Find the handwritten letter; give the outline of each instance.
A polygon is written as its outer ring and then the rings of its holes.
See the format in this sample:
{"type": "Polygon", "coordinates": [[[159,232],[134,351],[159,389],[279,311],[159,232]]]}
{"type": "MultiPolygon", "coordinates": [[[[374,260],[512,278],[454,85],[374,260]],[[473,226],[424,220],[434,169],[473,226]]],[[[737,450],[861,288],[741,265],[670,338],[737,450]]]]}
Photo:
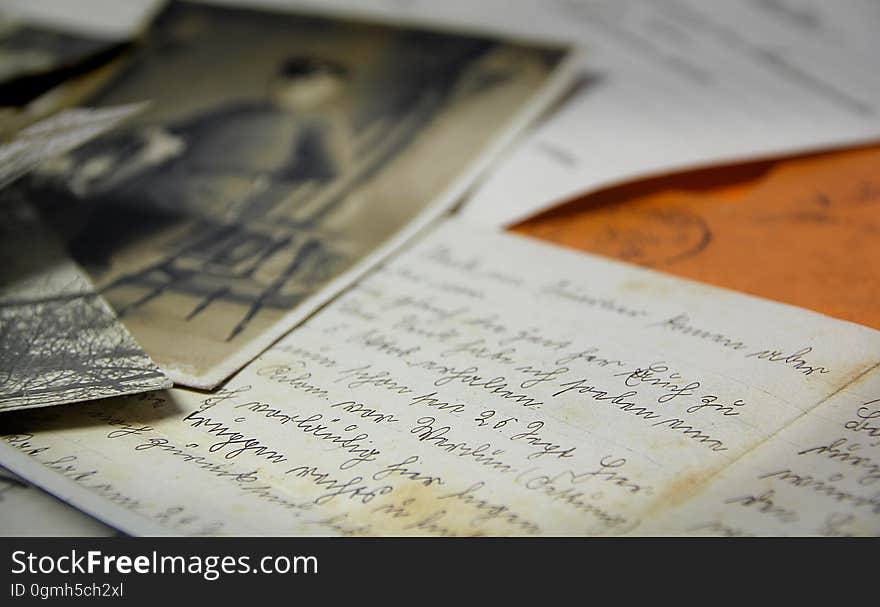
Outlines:
{"type": "MultiPolygon", "coordinates": [[[[134,533],[291,534],[572,535],[687,532],[674,514],[707,498],[706,489],[743,466],[775,486],[796,487],[790,475],[828,475],[844,465],[831,451],[877,440],[869,387],[875,389],[880,333],[805,311],[451,221],[350,291],[250,364],[221,389],[210,394],[176,390],[116,399],[111,403],[23,413],[4,419],[3,463],[113,525],[134,533]]],[[[821,490],[791,489],[790,507],[821,515],[843,512],[872,523],[874,529],[847,522],[845,529],[876,531],[877,513],[852,501],[830,503],[821,490]]],[[[713,501],[686,521],[715,519],[713,501]]],[[[849,467],[853,474],[877,475],[865,462],[849,467]]],[[[756,530],[784,530],[783,524],[756,530]]]]}

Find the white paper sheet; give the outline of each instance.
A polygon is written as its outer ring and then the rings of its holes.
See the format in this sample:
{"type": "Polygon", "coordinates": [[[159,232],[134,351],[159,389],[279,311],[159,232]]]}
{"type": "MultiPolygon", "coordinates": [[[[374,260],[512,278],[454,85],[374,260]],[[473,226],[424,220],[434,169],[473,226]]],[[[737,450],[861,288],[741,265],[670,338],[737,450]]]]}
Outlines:
{"type": "MultiPolygon", "coordinates": [[[[851,25],[862,23],[857,12],[847,13],[847,2],[815,6],[807,26],[767,7],[779,2],[666,2],[638,4],[623,16],[622,22],[596,20],[587,9],[569,8],[570,19],[583,24],[586,41],[593,40],[596,53],[592,63],[596,76],[575,98],[520,148],[478,193],[464,213],[470,218],[494,224],[510,224],[566,197],[648,175],[662,174],[678,169],[864,142],[880,137],[880,78],[875,66],[880,47],[875,38],[873,53],[845,43],[851,25]],[[851,16],[850,20],[827,23],[824,15],[851,16]]],[[[866,17],[880,28],[880,12],[866,17]]]]}

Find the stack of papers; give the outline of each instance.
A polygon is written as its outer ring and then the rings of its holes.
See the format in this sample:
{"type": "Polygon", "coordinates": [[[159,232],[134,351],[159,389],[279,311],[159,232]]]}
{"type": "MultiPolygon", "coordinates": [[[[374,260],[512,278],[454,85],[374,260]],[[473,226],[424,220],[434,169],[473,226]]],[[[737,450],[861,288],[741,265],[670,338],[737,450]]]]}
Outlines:
{"type": "MultiPolygon", "coordinates": [[[[78,31],[138,37],[128,57],[85,108],[14,132],[2,164],[5,266],[0,274],[0,411],[0,431],[0,464],[11,471],[0,499],[0,532],[163,535],[870,535],[880,533],[880,510],[873,486],[880,464],[880,335],[870,266],[876,265],[876,149],[743,165],[706,182],[705,170],[666,178],[671,171],[870,142],[880,137],[880,85],[872,70],[874,4],[853,2],[846,11],[816,2],[606,2],[360,3],[358,2],[131,2],[78,31]],[[582,197],[540,216],[534,214],[575,195],[582,197]]],[[[13,15],[55,28],[64,20],[53,2],[9,3],[13,15]]]]}

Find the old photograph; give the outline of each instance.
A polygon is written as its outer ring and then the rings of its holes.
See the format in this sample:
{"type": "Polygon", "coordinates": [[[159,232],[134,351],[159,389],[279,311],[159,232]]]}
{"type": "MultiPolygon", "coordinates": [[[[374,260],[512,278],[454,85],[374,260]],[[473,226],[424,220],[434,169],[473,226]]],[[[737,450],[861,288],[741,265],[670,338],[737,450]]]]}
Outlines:
{"type": "Polygon", "coordinates": [[[506,132],[546,85],[566,54],[561,50],[472,36],[177,2],[160,15],[126,71],[92,103],[98,106],[147,101],[151,106],[126,129],[91,144],[49,165],[19,188],[64,236],[72,252],[145,350],[182,385],[212,387],[256,355],[346,283],[327,284],[349,272],[425,211],[457,202],[449,193],[466,186],[474,165],[506,132]]]}
{"type": "Polygon", "coordinates": [[[141,348],[115,317],[109,306],[94,289],[82,272],[66,255],[56,241],[39,224],[31,208],[19,202],[0,205],[0,319],[0,411],[50,406],[143,392],[170,387],[172,383],[141,348]]]}

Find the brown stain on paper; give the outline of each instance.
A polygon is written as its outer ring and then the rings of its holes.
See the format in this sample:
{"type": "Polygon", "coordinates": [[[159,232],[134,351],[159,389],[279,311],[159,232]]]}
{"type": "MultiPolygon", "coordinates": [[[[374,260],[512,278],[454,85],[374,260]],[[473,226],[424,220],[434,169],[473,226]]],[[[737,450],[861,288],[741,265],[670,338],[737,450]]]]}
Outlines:
{"type": "Polygon", "coordinates": [[[642,520],[649,520],[655,516],[677,507],[701,493],[714,479],[718,473],[717,468],[710,471],[704,470],[681,475],[664,485],[660,494],[653,498],[645,510],[639,513],[642,520]]]}

